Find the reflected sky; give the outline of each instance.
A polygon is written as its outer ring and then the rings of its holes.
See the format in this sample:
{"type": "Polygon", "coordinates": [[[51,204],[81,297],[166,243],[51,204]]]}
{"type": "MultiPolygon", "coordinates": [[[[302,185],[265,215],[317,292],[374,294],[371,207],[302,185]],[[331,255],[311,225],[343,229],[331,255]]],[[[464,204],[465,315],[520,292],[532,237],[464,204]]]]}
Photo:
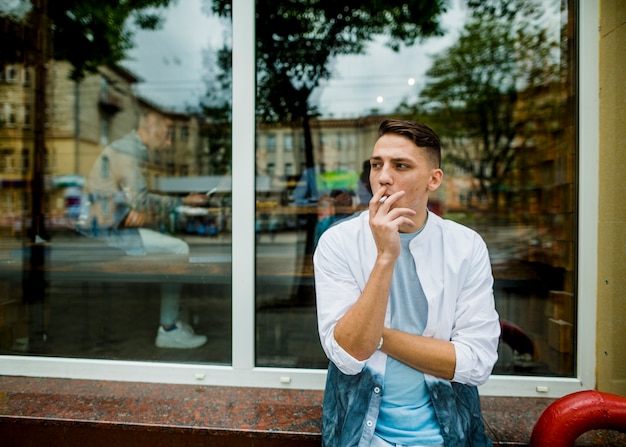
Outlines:
{"type": "MultiPolygon", "coordinates": [[[[383,38],[373,41],[364,55],[339,56],[331,65],[333,78],[319,86],[311,95],[311,103],[318,106],[324,117],[334,116],[338,118],[362,116],[375,108],[383,113],[390,112],[404,99],[415,99],[416,92],[423,86],[423,75],[430,65],[430,55],[439,52],[454,42],[464,21],[464,7],[461,0],[451,0],[450,9],[442,18],[443,28],[446,32],[446,36],[429,39],[410,48],[403,48],[398,54],[385,47],[383,38]]],[[[222,44],[226,28],[216,17],[210,17],[202,11],[202,0],[181,0],[167,11],[165,24],[159,31],[138,31],[135,38],[136,46],[129,54],[130,58],[122,64],[144,80],[136,88],[140,95],[163,107],[182,111],[188,106],[196,106],[205,89],[203,79],[207,74],[207,68],[203,64],[206,50],[210,48],[217,50],[222,44]]]]}
{"type": "Polygon", "coordinates": [[[139,30],[135,36],[135,47],[129,53],[129,58],[122,64],[143,80],[137,86],[137,90],[140,95],[163,107],[183,111],[189,106],[197,106],[199,99],[205,92],[205,85],[203,79],[208,71],[203,65],[204,52],[209,48],[219,48],[222,44],[226,28],[220,19],[208,15],[202,11],[202,0],[181,0],[173,3],[164,15],[165,19],[162,29],[155,31],[139,30]]]}

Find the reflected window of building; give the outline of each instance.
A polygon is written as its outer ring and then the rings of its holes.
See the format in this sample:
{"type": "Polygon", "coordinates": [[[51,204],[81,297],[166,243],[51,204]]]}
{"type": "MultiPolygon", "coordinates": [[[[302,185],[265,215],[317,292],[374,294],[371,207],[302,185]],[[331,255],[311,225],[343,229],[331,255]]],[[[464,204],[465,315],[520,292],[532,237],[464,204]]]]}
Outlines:
{"type": "Polygon", "coordinates": [[[13,151],[9,149],[2,149],[4,150],[0,150],[0,171],[3,172],[8,171],[10,168],[13,151]]]}
{"type": "Polygon", "coordinates": [[[17,80],[18,75],[18,71],[17,67],[13,65],[10,65],[5,67],[5,78],[6,82],[11,83],[15,83],[17,80]]]}
{"type": "Polygon", "coordinates": [[[275,152],[276,150],[276,139],[277,139],[275,134],[269,134],[267,135],[266,136],[266,148],[268,152],[275,152]]]}
{"type": "Polygon", "coordinates": [[[108,99],[109,91],[109,81],[106,77],[102,76],[101,79],[100,86],[101,84],[101,89],[100,93],[102,101],[106,101],[108,99]]]}
{"type": "Polygon", "coordinates": [[[275,164],[273,163],[268,163],[267,165],[267,169],[266,171],[268,176],[274,176],[276,168],[275,164]]]}
{"type": "Polygon", "coordinates": [[[22,172],[23,174],[27,172],[29,170],[30,166],[31,157],[30,152],[28,149],[22,149],[21,154],[21,160],[22,172]]]}
{"type": "Polygon", "coordinates": [[[188,141],[190,133],[189,128],[188,126],[181,126],[181,141],[188,141]]]}
{"type": "Polygon", "coordinates": [[[27,67],[24,67],[23,71],[24,79],[24,85],[27,86],[31,84],[31,68],[27,67]]]}
{"type": "Polygon", "coordinates": [[[105,115],[100,117],[100,139],[99,141],[102,146],[104,146],[108,145],[109,141],[109,136],[110,120],[109,116],[105,115]]]}
{"type": "Polygon", "coordinates": [[[284,137],[284,145],[285,151],[293,151],[294,148],[293,143],[294,145],[294,140],[293,135],[289,134],[285,134],[284,137]]]}
{"type": "Polygon", "coordinates": [[[30,129],[32,125],[31,122],[32,122],[31,111],[31,106],[27,104],[23,106],[23,128],[26,129],[30,129]]]}
{"type": "Polygon", "coordinates": [[[15,109],[14,105],[9,103],[5,103],[4,106],[4,123],[6,127],[15,127],[16,123],[16,120],[15,109]]]}

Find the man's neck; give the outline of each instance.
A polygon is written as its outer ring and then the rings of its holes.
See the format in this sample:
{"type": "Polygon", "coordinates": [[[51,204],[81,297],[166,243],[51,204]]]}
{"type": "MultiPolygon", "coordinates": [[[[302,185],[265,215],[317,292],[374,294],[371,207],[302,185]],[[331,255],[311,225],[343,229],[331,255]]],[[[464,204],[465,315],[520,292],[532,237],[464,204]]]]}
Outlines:
{"type": "Polygon", "coordinates": [[[415,224],[414,226],[404,225],[399,228],[399,233],[414,233],[419,231],[425,226],[428,216],[428,210],[424,208],[423,212],[415,216],[412,220],[415,224]]]}

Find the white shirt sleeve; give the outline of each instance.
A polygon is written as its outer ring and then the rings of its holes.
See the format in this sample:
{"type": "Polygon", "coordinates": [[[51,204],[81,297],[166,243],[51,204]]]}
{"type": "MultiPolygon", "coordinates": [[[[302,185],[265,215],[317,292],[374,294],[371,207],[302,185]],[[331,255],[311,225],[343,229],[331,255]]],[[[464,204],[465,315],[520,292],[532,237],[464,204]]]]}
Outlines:
{"type": "Polygon", "coordinates": [[[460,292],[457,299],[451,340],[455,347],[457,359],[455,373],[453,380],[465,384],[478,386],[487,382],[497,358],[497,348],[500,332],[499,317],[495,309],[493,290],[493,279],[490,262],[486,246],[482,240],[477,236],[474,242],[474,254],[471,260],[471,265],[465,280],[460,286],[460,292]]]}
{"type": "Polygon", "coordinates": [[[315,284],[317,305],[318,327],[322,347],[328,358],[345,374],[352,375],[360,373],[367,362],[358,360],[352,356],[337,343],[334,337],[334,330],[337,323],[357,300],[361,294],[361,290],[351,270],[348,254],[342,251],[338,240],[333,240],[333,231],[326,231],[321,237],[314,255],[315,284]]]}

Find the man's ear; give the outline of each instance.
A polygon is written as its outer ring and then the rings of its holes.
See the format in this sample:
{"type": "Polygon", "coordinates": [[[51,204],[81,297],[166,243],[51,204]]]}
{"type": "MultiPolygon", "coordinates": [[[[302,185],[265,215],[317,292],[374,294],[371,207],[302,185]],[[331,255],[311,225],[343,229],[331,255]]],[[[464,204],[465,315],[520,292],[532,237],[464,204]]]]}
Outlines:
{"type": "Polygon", "coordinates": [[[438,189],[442,182],[443,178],[443,173],[442,169],[438,168],[436,168],[431,171],[431,174],[428,186],[429,191],[434,191],[438,189]]]}

